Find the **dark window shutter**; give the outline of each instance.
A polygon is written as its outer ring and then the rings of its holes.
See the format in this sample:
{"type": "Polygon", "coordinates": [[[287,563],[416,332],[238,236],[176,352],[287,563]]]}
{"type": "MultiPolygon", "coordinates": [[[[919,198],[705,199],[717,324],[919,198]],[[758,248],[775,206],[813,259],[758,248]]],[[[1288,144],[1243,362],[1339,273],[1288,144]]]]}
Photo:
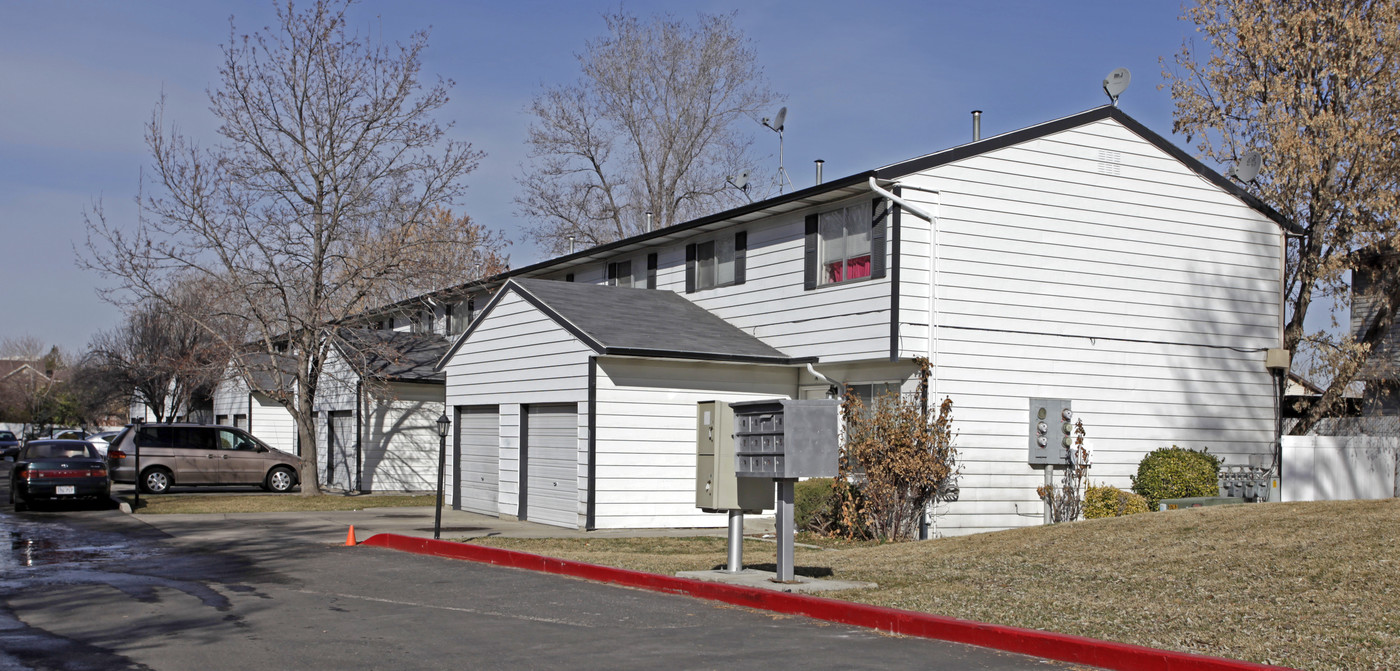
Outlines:
{"type": "Polygon", "coordinates": [[[812,290],[816,288],[818,277],[818,217],[815,213],[805,218],[804,267],[804,290],[812,290]]]}
{"type": "Polygon", "coordinates": [[[574,274],[572,273],[568,273],[565,277],[565,281],[568,282],[574,282],[574,274]]]}
{"type": "Polygon", "coordinates": [[[658,253],[650,253],[647,257],[646,289],[655,289],[657,282],[658,253]]]}
{"type": "Polygon", "coordinates": [[[608,285],[616,285],[618,267],[618,263],[607,263],[606,277],[608,285]]]}
{"type": "Polygon", "coordinates": [[[696,244],[690,244],[686,246],[685,254],[686,264],[686,285],[685,289],[686,293],[694,293],[696,290],[697,270],[696,265],[696,244]]]}
{"type": "Polygon", "coordinates": [[[871,262],[871,278],[883,278],[886,274],[886,249],[887,225],[889,209],[887,206],[882,210],[883,199],[876,198],[872,202],[872,239],[871,262]]]}
{"type": "Polygon", "coordinates": [[[740,231],[735,233],[734,277],[734,285],[741,285],[745,283],[746,279],[746,265],[747,231],[740,231]]]}

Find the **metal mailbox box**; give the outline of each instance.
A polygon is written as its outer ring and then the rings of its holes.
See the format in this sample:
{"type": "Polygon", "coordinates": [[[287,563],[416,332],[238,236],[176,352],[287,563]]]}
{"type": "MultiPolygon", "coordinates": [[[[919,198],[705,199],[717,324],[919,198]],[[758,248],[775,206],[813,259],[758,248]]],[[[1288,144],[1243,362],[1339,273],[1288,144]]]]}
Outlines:
{"type": "Polygon", "coordinates": [[[705,401],[697,404],[697,449],[696,506],[707,512],[730,510],[740,510],[754,514],[773,509],[775,504],[774,486],[771,482],[749,479],[738,479],[732,467],[735,452],[734,433],[734,414],[727,403],[716,401],[705,401]]]}
{"type": "Polygon", "coordinates": [[[836,477],[839,454],[838,436],[840,407],[838,401],[778,399],[732,403],[735,421],[735,472],[741,478],[793,479],[807,477],[836,477]]]}

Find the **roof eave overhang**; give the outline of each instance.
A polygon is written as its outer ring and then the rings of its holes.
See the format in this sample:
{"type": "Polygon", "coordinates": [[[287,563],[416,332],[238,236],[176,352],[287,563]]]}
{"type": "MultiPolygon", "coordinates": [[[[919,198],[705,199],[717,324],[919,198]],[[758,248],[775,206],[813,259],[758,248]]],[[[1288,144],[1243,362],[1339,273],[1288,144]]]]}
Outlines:
{"type": "Polygon", "coordinates": [[[619,348],[611,347],[603,350],[599,355],[612,357],[663,360],[676,360],[755,365],[762,365],[788,367],[805,365],[809,363],[819,363],[819,357],[774,357],[702,352],[682,352],[633,348],[619,348]]]}

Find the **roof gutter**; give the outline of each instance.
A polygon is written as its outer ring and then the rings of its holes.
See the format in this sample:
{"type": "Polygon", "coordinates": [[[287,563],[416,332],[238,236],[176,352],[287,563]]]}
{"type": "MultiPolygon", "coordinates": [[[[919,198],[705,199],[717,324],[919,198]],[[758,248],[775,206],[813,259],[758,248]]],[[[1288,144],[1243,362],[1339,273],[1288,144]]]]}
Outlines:
{"type": "Polygon", "coordinates": [[[934,219],[932,215],[889,191],[880,187],[876,181],[875,177],[871,176],[868,183],[872,191],[881,196],[895,203],[905,210],[926,221],[932,223],[934,219]]]}

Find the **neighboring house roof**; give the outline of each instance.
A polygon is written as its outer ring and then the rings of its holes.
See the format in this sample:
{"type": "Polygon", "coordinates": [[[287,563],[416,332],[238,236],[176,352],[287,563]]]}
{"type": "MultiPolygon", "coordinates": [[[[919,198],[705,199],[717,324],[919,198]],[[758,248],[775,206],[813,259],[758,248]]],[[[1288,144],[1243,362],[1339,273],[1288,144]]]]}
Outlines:
{"type": "Polygon", "coordinates": [[[295,382],[297,361],[293,356],[258,352],[244,356],[244,365],[250,390],[257,392],[269,393],[293,388],[295,382]]]}
{"type": "Polygon", "coordinates": [[[1306,395],[1321,395],[1325,390],[1301,375],[1291,371],[1288,374],[1288,384],[1286,388],[1285,395],[1297,396],[1306,395]]]}
{"type": "Polygon", "coordinates": [[[856,195],[871,193],[868,180],[873,177],[887,184],[901,177],[1106,119],[1112,119],[1182,163],[1189,169],[1265,216],[1290,233],[1302,233],[1298,226],[1242,187],[1204,164],[1114,106],[1105,105],[1058,119],[866,171],[735,208],[577,252],[366,311],[365,315],[380,315],[423,304],[426,298],[448,299],[469,293],[474,289],[487,288],[515,277],[525,277],[562,267],[601,260],[653,245],[659,241],[688,237],[693,234],[837,201],[856,195]]]}
{"type": "Polygon", "coordinates": [[[42,362],[19,359],[0,359],[0,379],[4,379],[17,374],[21,372],[27,370],[30,375],[35,375],[47,379],[50,377],[44,373],[42,362]]]}
{"type": "Polygon", "coordinates": [[[366,329],[346,329],[340,332],[340,339],[335,345],[351,366],[362,376],[398,381],[428,381],[445,382],[445,374],[436,369],[437,363],[444,357],[451,344],[444,336],[394,331],[366,329]]]}
{"type": "Polygon", "coordinates": [[[506,294],[515,292],[600,355],[649,357],[773,364],[792,364],[815,362],[815,358],[794,358],[767,344],[674,292],[514,277],[505,284],[470,328],[443,355],[439,367],[465,342],[506,294]]]}

